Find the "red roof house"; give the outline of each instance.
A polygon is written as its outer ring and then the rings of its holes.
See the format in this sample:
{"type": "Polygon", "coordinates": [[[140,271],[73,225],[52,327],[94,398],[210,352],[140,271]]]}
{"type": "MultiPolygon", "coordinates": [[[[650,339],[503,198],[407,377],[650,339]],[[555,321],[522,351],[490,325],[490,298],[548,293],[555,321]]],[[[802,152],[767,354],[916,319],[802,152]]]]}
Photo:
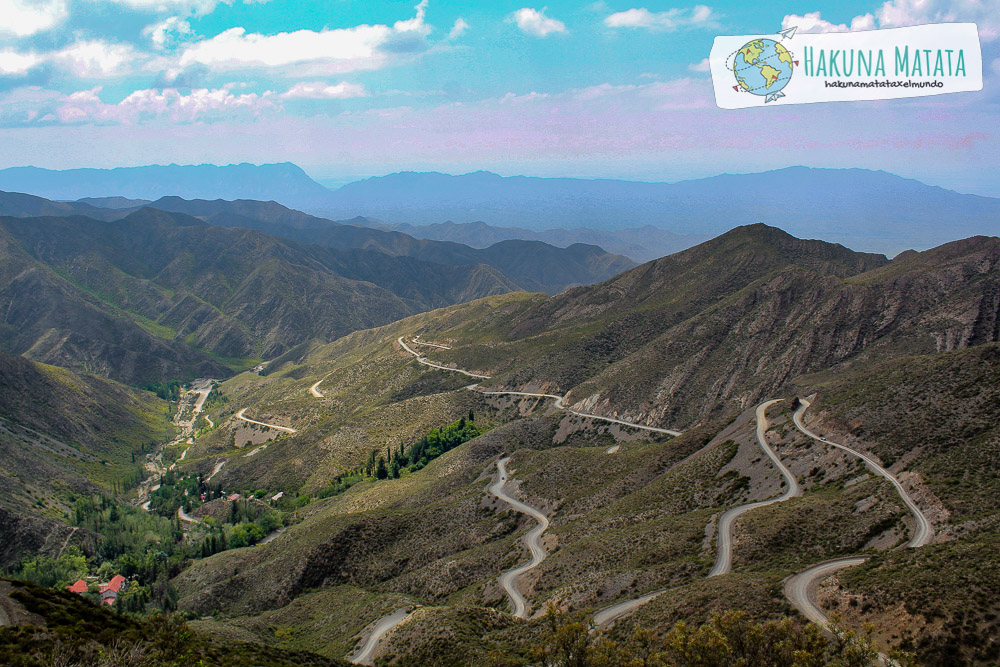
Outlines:
{"type": "Polygon", "coordinates": [[[113,606],[117,598],[117,594],[114,590],[106,589],[101,594],[101,605],[113,606]]]}
{"type": "Polygon", "coordinates": [[[126,580],[122,575],[115,575],[108,583],[99,585],[99,589],[102,594],[106,591],[112,591],[117,594],[121,589],[126,580]]]}
{"type": "Polygon", "coordinates": [[[82,579],[78,579],[73,585],[67,586],[67,590],[73,593],[82,594],[88,592],[88,584],[82,579]]]}

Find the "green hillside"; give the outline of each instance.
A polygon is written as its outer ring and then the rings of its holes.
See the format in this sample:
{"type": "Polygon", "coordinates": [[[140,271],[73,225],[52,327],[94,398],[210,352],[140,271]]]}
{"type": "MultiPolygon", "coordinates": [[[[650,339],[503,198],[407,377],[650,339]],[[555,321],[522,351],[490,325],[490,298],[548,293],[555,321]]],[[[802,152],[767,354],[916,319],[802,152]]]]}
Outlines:
{"type": "Polygon", "coordinates": [[[126,489],[142,478],[141,465],[146,454],[173,435],[170,406],[155,396],[93,375],[81,374],[7,355],[0,355],[0,472],[0,513],[6,538],[0,552],[4,567],[15,563],[23,556],[39,552],[55,555],[71,543],[90,544],[92,539],[83,531],[70,535],[75,499],[94,493],[110,493],[113,488],[126,489]]]}

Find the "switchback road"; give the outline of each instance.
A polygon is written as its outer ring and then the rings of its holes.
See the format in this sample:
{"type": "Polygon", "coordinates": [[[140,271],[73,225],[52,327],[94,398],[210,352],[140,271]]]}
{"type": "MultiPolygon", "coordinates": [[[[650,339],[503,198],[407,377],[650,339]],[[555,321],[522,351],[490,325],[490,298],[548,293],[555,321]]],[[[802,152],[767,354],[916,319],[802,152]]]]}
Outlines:
{"type": "Polygon", "coordinates": [[[879,464],[873,457],[841,444],[829,440],[817,435],[804,426],[802,417],[811,404],[807,399],[799,398],[800,405],[793,415],[795,425],[802,433],[815,440],[842,450],[863,460],[872,471],[886,479],[893,485],[904,504],[913,517],[915,524],[915,530],[907,546],[915,548],[923,546],[931,542],[934,537],[933,529],[929,520],[911,498],[898,479],[879,464]]]}
{"type": "Polygon", "coordinates": [[[309,390],[311,395],[318,398],[322,398],[324,396],[318,389],[319,385],[322,383],[325,378],[323,378],[311,386],[309,390]]]}
{"type": "MultiPolygon", "coordinates": [[[[642,430],[666,434],[676,437],[680,436],[682,432],[674,430],[648,426],[629,422],[609,417],[582,412],[571,409],[565,405],[565,397],[551,394],[516,391],[488,391],[478,389],[478,385],[470,385],[467,389],[478,391],[484,395],[506,395],[527,397],[550,398],[555,400],[555,406],[559,409],[580,417],[604,421],[642,430]]],[[[419,363],[438,369],[456,372],[480,379],[491,379],[491,376],[472,373],[464,370],[435,364],[420,355],[409,347],[401,336],[397,341],[401,347],[415,357],[419,363]]]]}
{"type": "Polygon", "coordinates": [[[244,414],[248,408],[243,408],[237,413],[236,418],[239,420],[288,433],[292,434],[297,433],[297,430],[293,428],[276,425],[255,420],[245,417],[244,414]]]}
{"type": "Polygon", "coordinates": [[[482,379],[489,379],[490,376],[474,373],[464,370],[445,366],[433,363],[415,351],[407,345],[402,336],[397,340],[401,347],[416,358],[418,362],[429,367],[460,373],[473,378],[482,379]]]}
{"type": "Polygon", "coordinates": [[[766,442],[766,431],[769,424],[766,418],[766,409],[782,399],[776,399],[761,403],[756,410],[756,435],[759,445],[779,470],[785,481],[786,489],[780,496],[731,508],[722,514],[718,523],[716,561],[708,576],[712,577],[730,573],[732,557],[733,525],[738,517],[751,510],[787,500],[793,497],[801,495],[801,490],[795,477],[766,442]]]}
{"type": "Polygon", "coordinates": [[[793,576],[786,581],[783,588],[786,598],[810,621],[826,630],[828,626],[828,618],[813,600],[814,586],[816,582],[840,570],[860,565],[867,560],[869,556],[857,556],[836,559],[817,564],[793,576]]]}
{"type": "Polygon", "coordinates": [[[401,608],[379,620],[362,647],[347,657],[348,662],[361,665],[373,665],[373,652],[378,644],[388,633],[412,614],[414,612],[408,612],[406,608],[401,608]]]}
{"type": "Polygon", "coordinates": [[[523,536],[522,541],[528,547],[531,554],[531,560],[527,563],[502,574],[499,581],[511,600],[514,610],[514,615],[520,618],[528,618],[528,609],[526,600],[517,588],[517,581],[521,575],[536,567],[544,560],[547,554],[541,543],[541,536],[550,524],[547,517],[537,509],[523,503],[509,496],[504,490],[509,476],[505,465],[511,457],[504,457],[497,462],[497,479],[489,488],[490,492],[498,498],[508,504],[517,511],[535,519],[539,524],[523,536]]]}

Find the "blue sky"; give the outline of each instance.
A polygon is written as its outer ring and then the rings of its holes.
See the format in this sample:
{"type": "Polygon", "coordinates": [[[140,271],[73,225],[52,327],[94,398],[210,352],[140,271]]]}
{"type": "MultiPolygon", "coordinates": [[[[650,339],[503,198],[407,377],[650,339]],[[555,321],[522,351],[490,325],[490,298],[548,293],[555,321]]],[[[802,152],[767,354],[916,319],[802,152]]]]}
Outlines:
{"type": "Polygon", "coordinates": [[[671,181],[728,172],[758,171],[795,164],[882,169],[962,191],[1000,196],[997,82],[1000,78],[1000,0],[919,0],[678,4],[637,0],[460,2],[452,0],[350,2],[343,0],[0,0],[0,167],[31,164],[52,168],[128,166],[157,163],[296,162],[316,177],[332,183],[402,170],[434,170],[459,173],[485,168],[506,175],[608,177],[671,181]],[[786,106],[780,109],[718,110],[704,61],[717,34],[764,34],[790,25],[816,32],[958,20],[978,22],[984,54],[984,91],[903,101],[786,106]]]}

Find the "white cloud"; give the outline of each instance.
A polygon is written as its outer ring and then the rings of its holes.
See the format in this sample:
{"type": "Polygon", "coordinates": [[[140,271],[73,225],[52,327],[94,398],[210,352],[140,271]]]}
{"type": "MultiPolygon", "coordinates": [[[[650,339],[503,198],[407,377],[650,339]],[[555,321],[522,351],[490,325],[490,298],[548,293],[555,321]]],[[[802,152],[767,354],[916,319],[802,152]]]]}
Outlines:
{"type": "Polygon", "coordinates": [[[980,37],[984,41],[991,41],[1000,37],[1000,2],[996,0],[890,0],[883,3],[875,12],[854,17],[849,24],[834,24],[823,19],[819,12],[808,13],[803,16],[789,15],[783,19],[783,27],[797,26],[804,32],[841,32],[906,26],[942,22],[974,22],[978,24],[980,37]]]}
{"type": "MultiPolygon", "coordinates": [[[[148,12],[165,13],[188,13],[200,16],[210,13],[220,4],[233,5],[239,0],[105,0],[116,4],[121,5],[133,10],[148,12]]],[[[243,4],[265,3],[270,0],[243,0],[243,4]]]]}
{"type": "Polygon", "coordinates": [[[19,37],[26,37],[53,28],[64,20],[67,15],[67,5],[66,0],[0,0],[0,35],[19,37]]]}
{"type": "Polygon", "coordinates": [[[0,74],[5,75],[19,75],[24,74],[42,62],[42,58],[33,53],[22,53],[9,49],[0,50],[0,74]]]}
{"type": "Polygon", "coordinates": [[[309,99],[342,99],[362,97],[367,96],[367,92],[362,85],[345,82],[333,85],[329,85],[323,82],[299,82],[280,96],[286,99],[296,98],[309,99]]]}
{"type": "Polygon", "coordinates": [[[134,66],[145,58],[130,45],[110,43],[98,40],[92,41],[79,41],[59,51],[46,54],[45,59],[54,63],[63,69],[80,78],[89,79],[104,78],[122,75],[131,72],[134,66]]]}
{"type": "Polygon", "coordinates": [[[545,16],[544,9],[540,11],[532,8],[521,8],[513,13],[508,20],[513,20],[522,31],[528,34],[538,37],[545,37],[550,34],[555,33],[566,33],[567,31],[565,24],[558,20],[545,16]]]}
{"type": "Polygon", "coordinates": [[[455,22],[449,33],[448,38],[450,40],[456,39],[467,30],[470,26],[464,19],[460,17],[455,22]]]}
{"type": "Polygon", "coordinates": [[[713,27],[717,25],[716,18],[710,7],[703,5],[697,5],[689,10],[675,8],[660,12],[652,12],[645,8],[634,8],[612,14],[603,19],[606,26],[614,28],[642,28],[654,30],[665,30],[670,31],[685,27],[713,27]]]}
{"type": "Polygon", "coordinates": [[[181,17],[175,16],[171,16],[160,22],[146,27],[143,31],[143,35],[148,36],[156,48],[161,49],[174,45],[182,38],[192,34],[192,30],[189,22],[181,17]]]}
{"type": "Polygon", "coordinates": [[[508,92],[497,101],[501,104],[513,104],[529,102],[549,98],[548,94],[531,91],[532,92],[522,95],[518,95],[512,92],[508,92]]]}
{"type": "Polygon", "coordinates": [[[136,90],[117,104],[109,104],[102,101],[98,94],[102,89],[98,88],[77,92],[65,97],[55,110],[56,116],[61,123],[124,123],[128,124],[157,119],[165,119],[176,123],[215,119],[230,119],[241,114],[256,117],[276,106],[270,99],[274,94],[269,91],[259,95],[255,93],[236,95],[226,88],[212,89],[196,89],[185,95],[174,89],[157,89],[136,90]]]}
{"type": "Polygon", "coordinates": [[[45,64],[50,64],[79,78],[88,79],[99,79],[124,75],[132,72],[138,66],[147,60],[147,56],[135,50],[131,45],[107,42],[98,40],[76,42],[57,51],[41,52],[21,52],[10,48],[0,50],[0,74],[13,75],[25,74],[36,67],[45,64]]]}
{"type": "Polygon", "coordinates": [[[688,67],[689,71],[702,73],[711,71],[710,70],[709,58],[705,58],[697,63],[690,64],[688,67]]]}
{"type": "Polygon", "coordinates": [[[180,59],[181,65],[202,64],[218,69],[236,69],[244,67],[265,66],[272,67],[308,61],[325,60],[355,63],[379,59],[378,46],[385,42],[391,31],[387,26],[364,26],[355,28],[327,30],[316,32],[307,30],[271,35],[248,33],[241,27],[231,28],[208,40],[192,45],[185,50],[180,59]]]}
{"type": "Polygon", "coordinates": [[[431,30],[423,20],[427,1],[423,0],[416,8],[415,18],[396,22],[392,25],[362,25],[350,28],[328,29],[319,31],[303,30],[273,34],[247,33],[243,27],[233,27],[209,39],[192,44],[185,49],[178,60],[180,66],[204,65],[214,70],[231,70],[258,67],[278,67],[310,63],[316,65],[309,72],[337,72],[378,68],[387,61],[391,53],[423,50],[423,39],[431,30]]]}

